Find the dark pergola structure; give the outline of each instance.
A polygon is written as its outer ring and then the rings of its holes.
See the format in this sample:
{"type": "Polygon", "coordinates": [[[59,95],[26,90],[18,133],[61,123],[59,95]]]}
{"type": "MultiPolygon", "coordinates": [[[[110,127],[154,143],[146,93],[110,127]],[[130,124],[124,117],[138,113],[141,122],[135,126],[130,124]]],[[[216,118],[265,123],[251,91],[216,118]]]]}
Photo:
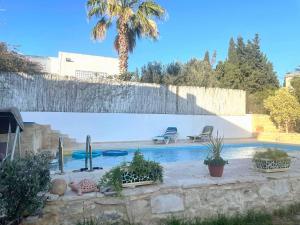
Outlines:
{"type": "Polygon", "coordinates": [[[14,160],[16,149],[17,144],[18,146],[19,155],[21,152],[20,133],[23,131],[24,127],[22,118],[20,113],[18,109],[14,107],[11,108],[1,109],[0,110],[0,134],[6,134],[7,138],[6,142],[0,142],[0,162],[6,159],[14,160]]]}

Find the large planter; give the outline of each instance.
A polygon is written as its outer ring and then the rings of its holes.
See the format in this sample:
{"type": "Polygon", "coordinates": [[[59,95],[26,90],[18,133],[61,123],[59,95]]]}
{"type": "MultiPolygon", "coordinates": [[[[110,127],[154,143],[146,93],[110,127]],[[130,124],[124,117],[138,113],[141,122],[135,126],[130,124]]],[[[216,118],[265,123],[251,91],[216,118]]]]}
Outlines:
{"type": "Polygon", "coordinates": [[[122,173],[122,187],[131,187],[133,188],[137,186],[141,186],[153,184],[154,182],[152,174],[150,174],[146,176],[138,176],[134,173],[133,173],[126,171],[122,173]]]}
{"type": "Polygon", "coordinates": [[[224,169],[224,165],[220,166],[212,165],[208,165],[208,169],[209,169],[210,176],[215,177],[222,177],[224,169]]]}
{"type": "Polygon", "coordinates": [[[290,167],[291,163],[291,159],[289,158],[286,158],[277,160],[265,159],[255,159],[253,160],[256,168],[260,171],[263,172],[267,173],[278,172],[282,172],[287,171],[290,167]]]}

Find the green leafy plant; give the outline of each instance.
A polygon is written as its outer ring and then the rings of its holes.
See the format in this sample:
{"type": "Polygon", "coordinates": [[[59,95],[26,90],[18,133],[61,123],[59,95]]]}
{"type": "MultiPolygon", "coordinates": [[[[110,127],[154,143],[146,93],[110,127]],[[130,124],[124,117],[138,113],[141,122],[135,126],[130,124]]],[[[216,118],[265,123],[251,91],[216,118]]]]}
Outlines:
{"type": "Polygon", "coordinates": [[[264,105],[266,109],[267,109],[270,114],[270,117],[272,120],[276,125],[278,127],[282,130],[283,130],[287,133],[294,130],[295,126],[300,119],[300,103],[299,103],[297,98],[296,97],[289,89],[285,88],[282,88],[277,91],[276,91],[274,96],[271,96],[266,99],[265,98],[264,105]]]}
{"type": "Polygon", "coordinates": [[[206,160],[204,160],[204,164],[206,165],[223,166],[226,164],[228,164],[228,161],[223,159],[221,156],[221,153],[223,149],[223,137],[219,137],[217,133],[217,136],[215,137],[210,137],[209,141],[207,145],[207,146],[209,150],[209,154],[206,160]]]}
{"type": "Polygon", "coordinates": [[[263,159],[272,160],[286,160],[286,159],[290,160],[289,155],[284,151],[277,149],[268,148],[267,150],[263,151],[256,151],[253,157],[253,160],[259,160],[263,159]]]}
{"type": "Polygon", "coordinates": [[[19,224],[20,220],[25,216],[31,215],[44,205],[45,195],[51,182],[49,166],[50,158],[48,154],[40,154],[36,155],[30,154],[23,158],[14,160],[15,161],[6,160],[1,164],[0,171],[0,201],[5,218],[3,224],[19,224]]]}
{"type": "Polygon", "coordinates": [[[112,169],[104,174],[101,179],[99,183],[99,186],[109,187],[113,187],[115,192],[120,193],[122,190],[122,171],[121,166],[119,166],[112,168],[112,169]]]}
{"type": "Polygon", "coordinates": [[[144,157],[140,151],[136,151],[133,158],[132,162],[127,165],[125,164],[115,167],[106,173],[101,179],[98,186],[107,187],[113,187],[116,192],[120,194],[122,190],[122,184],[126,183],[126,175],[135,177],[139,180],[143,180],[146,181],[150,180],[156,182],[156,181],[163,182],[163,169],[160,164],[153,161],[145,160],[144,157]]]}

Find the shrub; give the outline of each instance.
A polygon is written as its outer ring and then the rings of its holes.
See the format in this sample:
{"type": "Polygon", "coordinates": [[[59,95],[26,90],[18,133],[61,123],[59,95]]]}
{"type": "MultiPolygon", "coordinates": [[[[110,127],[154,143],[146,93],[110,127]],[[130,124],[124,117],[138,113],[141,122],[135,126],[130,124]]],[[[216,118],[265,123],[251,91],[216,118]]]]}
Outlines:
{"type": "Polygon", "coordinates": [[[251,94],[252,93],[247,93],[247,100],[246,98],[247,105],[246,103],[247,109],[247,113],[254,114],[267,114],[268,112],[266,108],[264,106],[264,100],[266,99],[270,96],[274,95],[275,91],[274,89],[267,89],[265,90],[256,92],[251,94]]]}
{"type": "Polygon", "coordinates": [[[43,206],[45,198],[44,193],[48,190],[50,182],[49,161],[50,158],[48,154],[40,154],[36,155],[30,154],[21,159],[17,159],[13,161],[5,160],[0,167],[0,201],[2,205],[5,217],[4,225],[9,222],[12,223],[18,223],[25,216],[32,215],[35,211],[43,206]]]}
{"type": "Polygon", "coordinates": [[[270,116],[271,118],[279,128],[284,129],[286,133],[287,133],[295,128],[296,123],[300,118],[300,105],[295,96],[286,88],[283,88],[277,91],[276,91],[274,96],[270,96],[264,101],[264,105],[266,109],[270,112],[270,116]]]}
{"type": "Polygon", "coordinates": [[[284,151],[277,149],[273,149],[269,148],[265,151],[259,151],[255,152],[255,153],[253,157],[254,160],[265,159],[273,160],[277,160],[288,159],[289,158],[288,154],[284,151]]]}
{"type": "Polygon", "coordinates": [[[145,160],[141,152],[140,151],[136,151],[133,158],[132,162],[128,165],[125,164],[115,167],[106,173],[101,179],[99,183],[100,186],[109,187],[113,187],[116,192],[120,193],[122,189],[122,184],[126,183],[130,183],[132,182],[131,178],[134,177],[134,181],[158,181],[163,182],[163,170],[162,166],[158,163],[151,161],[145,160]]]}
{"type": "Polygon", "coordinates": [[[223,138],[218,136],[214,138],[212,137],[211,137],[207,146],[209,150],[209,154],[206,160],[204,160],[204,164],[207,165],[219,166],[223,166],[226,164],[228,164],[228,161],[223,159],[221,156],[221,154],[223,147],[223,138]]]}
{"type": "Polygon", "coordinates": [[[22,55],[18,53],[17,53],[16,49],[11,50],[7,44],[3,42],[0,42],[0,71],[7,72],[22,72],[31,74],[40,73],[42,69],[40,64],[32,62],[22,55]]]}

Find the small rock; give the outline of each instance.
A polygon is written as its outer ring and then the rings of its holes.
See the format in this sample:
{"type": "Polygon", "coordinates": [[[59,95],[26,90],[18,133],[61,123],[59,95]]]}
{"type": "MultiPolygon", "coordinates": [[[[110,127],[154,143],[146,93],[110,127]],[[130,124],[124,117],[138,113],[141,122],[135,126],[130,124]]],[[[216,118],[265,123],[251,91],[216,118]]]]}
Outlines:
{"type": "Polygon", "coordinates": [[[67,184],[65,180],[63,179],[57,178],[53,180],[52,179],[50,193],[52,194],[61,196],[64,195],[67,189],[67,184]]]}

